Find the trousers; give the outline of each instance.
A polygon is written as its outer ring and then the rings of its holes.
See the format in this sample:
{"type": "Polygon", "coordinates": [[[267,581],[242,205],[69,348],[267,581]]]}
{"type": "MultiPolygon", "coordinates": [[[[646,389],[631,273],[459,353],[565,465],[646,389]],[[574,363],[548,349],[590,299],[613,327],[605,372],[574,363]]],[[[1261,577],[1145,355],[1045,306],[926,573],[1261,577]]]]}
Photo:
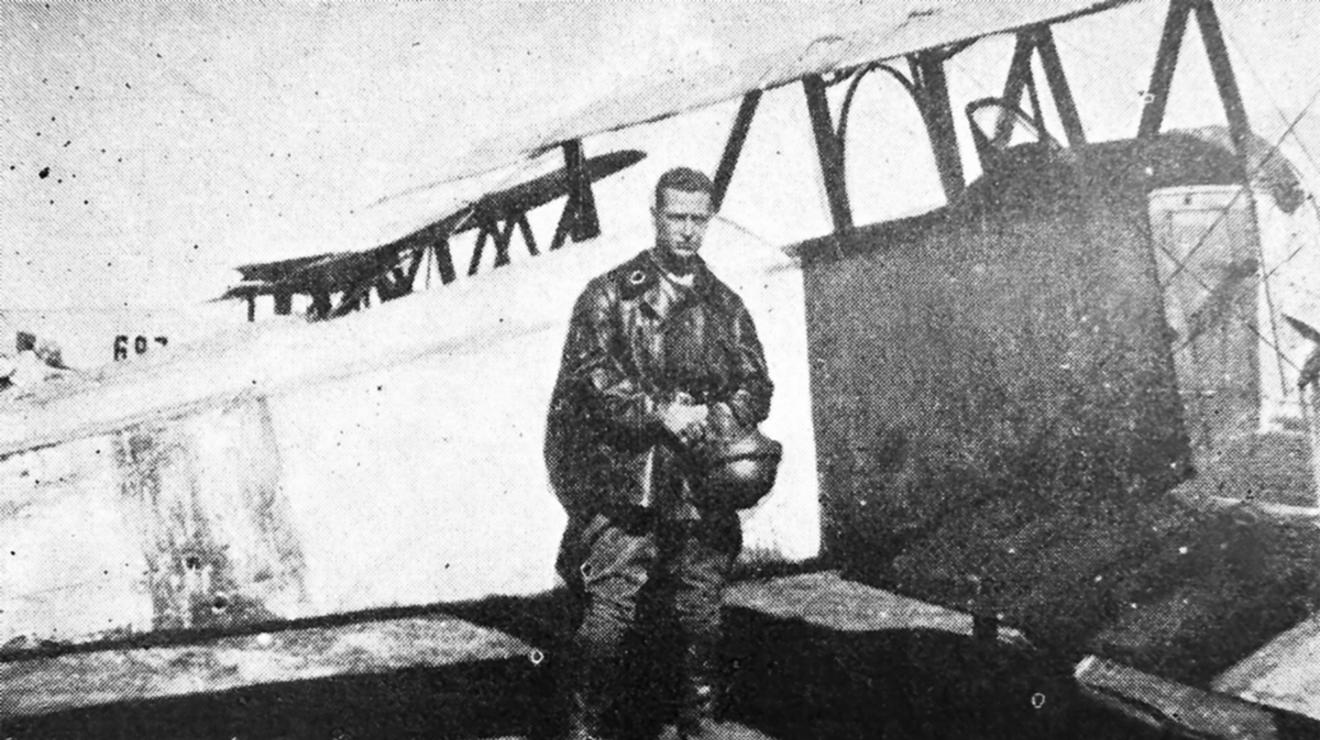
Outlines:
{"type": "Polygon", "coordinates": [[[712,513],[695,520],[669,521],[641,508],[570,520],[561,548],[558,569],[578,601],[578,625],[572,637],[569,682],[589,725],[623,697],[614,696],[623,672],[647,671],[649,667],[623,664],[625,639],[637,626],[639,598],[648,586],[657,586],[677,628],[680,681],[680,722],[691,722],[713,710],[714,674],[713,657],[722,635],[722,596],[741,543],[741,527],[735,512],[712,513]]]}

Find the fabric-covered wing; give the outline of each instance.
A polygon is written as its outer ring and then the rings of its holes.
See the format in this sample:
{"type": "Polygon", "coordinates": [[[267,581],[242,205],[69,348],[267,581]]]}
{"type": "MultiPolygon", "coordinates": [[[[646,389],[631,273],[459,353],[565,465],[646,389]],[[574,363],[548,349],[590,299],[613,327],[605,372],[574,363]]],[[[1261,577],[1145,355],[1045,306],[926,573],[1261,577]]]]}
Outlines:
{"type": "MultiPolygon", "coordinates": [[[[450,177],[469,174],[566,140],[656,120],[733,98],[751,90],[770,88],[805,77],[1022,27],[1107,10],[1130,0],[1031,0],[1009,3],[986,3],[973,0],[904,0],[900,2],[759,3],[683,4],[681,13],[648,2],[627,10],[611,5],[601,16],[627,15],[627,26],[662,30],[665,42],[648,45],[645,64],[620,52],[617,57],[617,81],[565,113],[550,115],[555,106],[529,108],[524,117],[506,121],[501,131],[482,142],[469,157],[455,161],[450,177]]],[[[594,69],[570,70],[565,89],[592,89],[586,82],[594,69]]],[[[602,59],[602,68],[615,65],[602,59]]]]}
{"type": "Polygon", "coordinates": [[[0,8],[1,59],[22,72],[6,80],[6,96],[22,102],[7,130],[29,133],[0,142],[8,161],[48,165],[53,177],[15,179],[6,194],[9,227],[0,236],[36,245],[142,242],[202,244],[230,264],[364,249],[402,236],[528,174],[501,171],[559,143],[688,111],[812,74],[1115,6],[1124,0],[1018,0],[1007,4],[960,0],[918,0],[725,3],[589,0],[567,4],[551,2],[361,4],[351,3],[142,7],[125,1],[88,5],[3,4],[0,8]],[[49,183],[76,171],[82,192],[77,199],[48,197],[49,183]],[[483,172],[490,182],[455,182],[483,172]]]}

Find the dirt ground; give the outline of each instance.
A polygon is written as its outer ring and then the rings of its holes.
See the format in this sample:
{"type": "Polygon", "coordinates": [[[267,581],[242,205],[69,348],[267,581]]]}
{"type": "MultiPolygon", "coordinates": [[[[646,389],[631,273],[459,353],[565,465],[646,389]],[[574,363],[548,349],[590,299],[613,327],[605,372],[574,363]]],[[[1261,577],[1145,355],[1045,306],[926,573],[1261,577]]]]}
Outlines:
{"type": "MultiPolygon", "coordinates": [[[[844,629],[732,606],[726,620],[724,714],[737,732],[729,740],[781,740],[955,738],[989,739],[1182,737],[1152,729],[1084,698],[1072,679],[1072,660],[931,627],[871,630],[844,629]]],[[[342,740],[361,738],[545,739],[555,737],[560,717],[556,676],[563,651],[556,638],[563,634],[564,604],[555,600],[527,603],[498,600],[455,609],[452,616],[508,634],[543,649],[546,659],[535,664],[525,656],[259,686],[166,699],[126,702],[23,718],[0,719],[0,740],[42,740],[53,738],[269,740],[311,738],[342,740]]],[[[621,739],[653,738],[673,705],[660,687],[672,684],[672,625],[661,610],[647,608],[625,658],[633,669],[619,690],[629,699],[618,715],[621,739]]],[[[1314,737],[1316,725],[1292,727],[1281,717],[1279,738],[1314,737]]]]}
{"type": "MultiPolygon", "coordinates": [[[[83,710],[5,723],[5,738],[209,738],[228,739],[424,737],[433,738],[536,738],[552,736],[554,708],[550,689],[528,671],[507,666],[487,665],[453,670],[408,672],[364,678],[338,679],[83,710]]],[[[781,688],[800,694],[797,700],[774,709],[752,706],[734,707],[732,718],[773,738],[902,738],[1141,737],[1138,727],[1097,712],[1056,728],[1023,726],[1019,713],[992,701],[975,708],[958,699],[968,687],[909,686],[911,698],[927,706],[896,709],[858,698],[835,695],[824,686],[787,681],[781,688]]]]}

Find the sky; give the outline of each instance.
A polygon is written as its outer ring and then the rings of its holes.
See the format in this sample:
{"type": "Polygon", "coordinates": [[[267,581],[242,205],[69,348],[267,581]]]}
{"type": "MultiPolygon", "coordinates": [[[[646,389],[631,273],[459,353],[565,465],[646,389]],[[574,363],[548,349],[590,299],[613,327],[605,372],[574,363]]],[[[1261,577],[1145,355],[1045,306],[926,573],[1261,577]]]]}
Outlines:
{"type": "MultiPolygon", "coordinates": [[[[453,209],[482,191],[558,166],[558,155],[445,186],[433,178],[483,142],[483,128],[553,120],[600,91],[619,88],[650,69],[721,57],[723,41],[759,20],[732,13],[707,33],[692,32],[701,8],[687,2],[649,3],[645,25],[630,24],[628,16],[593,12],[585,2],[463,4],[413,3],[392,6],[314,3],[264,5],[7,3],[3,8],[3,112],[0,119],[0,307],[75,311],[93,307],[193,309],[234,283],[236,263],[372,246],[453,209]],[[618,70],[597,64],[603,49],[633,53],[618,70]]],[[[724,210],[729,223],[776,247],[826,232],[829,222],[799,86],[767,93],[724,210]]],[[[1133,135],[1167,4],[1143,2],[1058,26],[1055,34],[1089,137],[1095,141],[1133,135]]],[[[1253,124],[1268,140],[1277,141],[1320,86],[1313,50],[1316,4],[1296,1],[1222,0],[1218,5],[1253,124]]],[[[860,90],[849,129],[848,169],[856,220],[865,222],[924,209],[943,200],[918,116],[898,84],[876,74],[860,90]]],[[[626,147],[646,150],[649,159],[600,187],[605,228],[644,228],[646,213],[639,203],[660,171],[676,163],[714,169],[737,104],[730,102],[653,123],[587,140],[588,154],[626,147]]],[[[1187,34],[1166,127],[1223,122],[1195,30],[1187,34]]],[[[1010,37],[985,39],[956,57],[948,71],[956,112],[971,99],[999,92],[1012,48],[1010,37]]],[[[1310,176],[1320,177],[1309,154],[1320,153],[1320,130],[1311,111],[1298,122],[1289,152],[1310,176]]],[[[968,174],[977,172],[965,122],[958,115],[968,174]]],[[[812,6],[768,3],[757,8],[787,14],[812,6]]],[[[558,215],[545,208],[535,217],[543,234],[558,215]]],[[[837,111],[843,85],[831,90],[837,111]]]]}

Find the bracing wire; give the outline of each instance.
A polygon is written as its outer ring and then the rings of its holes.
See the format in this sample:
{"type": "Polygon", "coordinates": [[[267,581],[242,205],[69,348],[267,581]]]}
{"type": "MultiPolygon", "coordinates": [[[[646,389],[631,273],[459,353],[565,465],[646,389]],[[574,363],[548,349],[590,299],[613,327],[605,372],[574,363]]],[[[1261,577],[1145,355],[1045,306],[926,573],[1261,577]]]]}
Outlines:
{"type": "MultiPolygon", "coordinates": [[[[1185,270],[1206,290],[1213,289],[1201,277],[1189,269],[1191,259],[1207,242],[1210,236],[1226,217],[1241,196],[1251,187],[1250,183],[1272,157],[1281,156],[1279,149],[1289,136],[1295,136],[1295,129],[1320,99],[1320,87],[1316,88],[1305,106],[1288,124],[1283,132],[1260,159],[1258,165],[1247,173],[1247,181],[1242,189],[1235,192],[1230,200],[1221,210],[1213,222],[1208,226],[1191,250],[1186,253],[1181,260],[1165,251],[1165,253],[1177,266],[1164,281],[1163,286],[1168,285],[1185,270]]],[[[1267,338],[1258,328],[1247,322],[1246,327],[1273,351],[1281,365],[1285,363],[1295,369],[1299,369],[1280,348],[1277,328],[1273,333],[1273,337],[1267,338]]],[[[1267,285],[1267,280],[1301,251],[1300,246],[1284,260],[1262,275],[1260,282],[1267,285]]],[[[1255,71],[1248,62],[1248,69],[1255,71]]],[[[1276,104],[1275,109],[1283,116],[1276,104]]],[[[1271,301],[1271,316],[1274,308],[1271,301]]],[[[1258,242],[1258,251],[1262,248],[1258,242]]],[[[1186,341],[1179,349],[1186,346],[1186,341]]]]}
{"type": "MultiPolygon", "coordinates": [[[[1243,47],[1227,27],[1223,30],[1226,41],[1236,56],[1241,60],[1280,121],[1287,123],[1287,117],[1249,55],[1243,52],[1243,47]]],[[[1261,280],[1266,292],[1274,338],[1278,341],[1278,329],[1275,319],[1275,307],[1271,298],[1269,279],[1273,274],[1293,260],[1308,244],[1304,242],[1298,245],[1276,265],[1263,275],[1261,280]]],[[[1320,164],[1303,138],[1295,132],[1296,121],[1288,126],[1275,148],[1277,148],[1290,134],[1294,143],[1311,168],[1311,177],[1320,176],[1320,164]]],[[[1284,395],[1287,396],[1287,385],[1282,372],[1284,363],[1296,367],[1282,352],[1274,348],[1280,371],[1280,381],[1284,388],[1284,395]]],[[[1308,192],[1306,196],[1315,217],[1316,223],[1320,223],[1320,206],[1316,202],[1314,193],[1308,192]]],[[[1258,242],[1262,264],[1264,264],[1263,243],[1258,242]]],[[[1317,246],[1313,235],[1309,245],[1313,248],[1317,246]]],[[[1302,403],[1303,415],[1307,414],[1307,405],[1302,403]]],[[[1266,159],[1275,155],[1273,148],[1266,159]]]]}
{"type": "MultiPolygon", "coordinates": [[[[1219,215],[1184,258],[1188,261],[1204,245],[1212,232],[1223,220],[1245,191],[1250,188],[1250,183],[1261,171],[1268,160],[1277,154],[1279,147],[1320,98],[1320,87],[1318,87],[1308,103],[1291,122],[1284,132],[1261,159],[1260,165],[1246,173],[1247,182],[1243,183],[1244,187],[1237,191],[1221,211],[1219,215]]],[[[1178,268],[1168,276],[1168,280],[1175,278],[1188,266],[1185,262],[1180,262],[1178,268]]]]}

